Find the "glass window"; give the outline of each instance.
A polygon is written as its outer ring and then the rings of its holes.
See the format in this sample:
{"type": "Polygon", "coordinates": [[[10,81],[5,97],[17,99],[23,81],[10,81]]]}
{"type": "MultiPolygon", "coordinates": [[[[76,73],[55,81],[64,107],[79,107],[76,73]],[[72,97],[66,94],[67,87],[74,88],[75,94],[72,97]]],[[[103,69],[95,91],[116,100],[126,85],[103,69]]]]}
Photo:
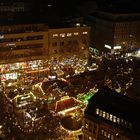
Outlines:
{"type": "Polygon", "coordinates": [[[120,118],[117,118],[116,120],[119,125],[120,123],[120,118]]]}
{"type": "Polygon", "coordinates": [[[111,133],[110,139],[113,140],[114,140],[114,138],[112,134],[111,133]]]}
{"type": "Polygon", "coordinates": [[[106,119],[109,120],[110,114],[108,113],[106,113],[106,119]]]}
{"type": "Polygon", "coordinates": [[[116,116],[113,116],[113,122],[117,123],[116,122],[116,116]]]}
{"type": "Polygon", "coordinates": [[[86,122],[85,127],[87,130],[88,128],[88,124],[86,122]]]}
{"type": "Polygon", "coordinates": [[[92,137],[89,137],[89,140],[92,140],[92,137]]]}
{"type": "Polygon", "coordinates": [[[104,136],[107,137],[107,131],[104,131],[104,136]]]}
{"type": "Polygon", "coordinates": [[[75,32],[74,35],[79,35],[79,33],[77,32],[75,32]]]}
{"type": "Polygon", "coordinates": [[[102,116],[103,112],[102,110],[99,110],[99,116],[102,116]]]}
{"type": "Polygon", "coordinates": [[[72,36],[72,33],[67,33],[68,38],[69,37],[72,36]]]}
{"type": "Polygon", "coordinates": [[[103,118],[105,118],[106,114],[107,113],[103,111],[103,118]]]}
{"type": "Polygon", "coordinates": [[[110,113],[110,121],[112,121],[113,117],[112,113],[111,115],[110,113]]]}
{"type": "Polygon", "coordinates": [[[96,113],[98,116],[99,112],[99,109],[96,109],[96,113]]]}
{"type": "Polygon", "coordinates": [[[84,32],[83,33],[83,34],[87,34],[89,32],[86,31],[84,32]]]}
{"type": "Polygon", "coordinates": [[[121,125],[125,124],[124,123],[124,120],[122,118],[121,120],[121,125]]]}
{"type": "Polygon", "coordinates": [[[101,133],[101,135],[105,136],[104,135],[104,130],[102,128],[101,133]]]}
{"type": "Polygon", "coordinates": [[[107,139],[108,137],[110,140],[111,134],[109,132],[107,135],[107,139]]]}
{"type": "Polygon", "coordinates": [[[60,36],[61,37],[65,37],[65,33],[61,33],[60,36]]]}
{"type": "Polygon", "coordinates": [[[53,34],[53,37],[58,37],[58,34],[53,34]]]}

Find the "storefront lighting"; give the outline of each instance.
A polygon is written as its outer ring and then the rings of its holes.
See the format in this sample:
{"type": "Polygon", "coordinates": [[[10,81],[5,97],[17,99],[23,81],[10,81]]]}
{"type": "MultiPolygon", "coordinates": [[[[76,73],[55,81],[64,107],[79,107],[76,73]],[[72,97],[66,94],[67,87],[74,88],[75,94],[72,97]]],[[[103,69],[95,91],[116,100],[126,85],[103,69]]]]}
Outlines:
{"type": "Polygon", "coordinates": [[[111,46],[105,44],[105,46],[103,47],[110,49],[111,49],[111,46]]]}
{"type": "Polygon", "coordinates": [[[119,46],[115,46],[112,48],[116,50],[117,49],[121,49],[123,47],[119,46]]]}

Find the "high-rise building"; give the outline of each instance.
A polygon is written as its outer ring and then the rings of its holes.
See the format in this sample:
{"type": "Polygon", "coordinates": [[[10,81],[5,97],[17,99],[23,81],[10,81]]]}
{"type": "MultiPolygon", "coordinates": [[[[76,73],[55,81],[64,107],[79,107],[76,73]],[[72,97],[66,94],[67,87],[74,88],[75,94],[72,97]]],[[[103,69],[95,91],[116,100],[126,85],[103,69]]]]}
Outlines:
{"type": "Polygon", "coordinates": [[[78,54],[80,58],[81,56],[87,58],[88,56],[89,39],[90,31],[90,27],[81,27],[65,28],[49,29],[47,28],[49,27],[44,24],[27,24],[25,25],[14,25],[0,26],[0,32],[1,30],[0,39],[0,51],[1,49],[0,56],[1,60],[0,63],[8,63],[18,61],[26,61],[30,59],[39,59],[43,56],[51,56],[55,57],[56,56],[71,55],[78,54]]]}
{"type": "Polygon", "coordinates": [[[85,27],[58,28],[52,29],[48,29],[48,26],[44,24],[23,24],[21,25],[6,25],[0,26],[0,69],[1,77],[4,81],[5,79],[13,77],[11,78],[17,77],[17,71],[19,74],[19,70],[31,70],[39,68],[43,69],[43,62],[52,58],[55,59],[59,59],[60,61],[65,58],[69,59],[74,56],[78,57],[79,58],[87,60],[88,59],[89,51],[89,45],[90,27],[84,26],[85,27]],[[9,73],[8,75],[6,74],[9,73]]]}
{"type": "Polygon", "coordinates": [[[42,56],[47,55],[48,53],[48,28],[46,25],[42,24],[27,24],[25,25],[14,25],[0,26],[1,35],[0,36],[0,59],[1,59],[0,63],[10,63],[18,61],[18,62],[22,61],[26,61],[31,60],[42,58],[42,56]]]}
{"type": "Polygon", "coordinates": [[[27,1],[29,2],[25,2],[24,0],[18,0],[2,1],[4,0],[0,1],[0,20],[1,18],[0,24],[10,23],[14,24],[12,23],[18,22],[18,23],[22,22],[22,23],[24,22],[25,24],[25,20],[29,19],[28,20],[30,23],[33,20],[33,5],[32,7],[31,2],[27,1]],[[31,18],[32,20],[30,20],[31,18]]]}
{"type": "Polygon", "coordinates": [[[140,111],[139,107],[140,103],[112,90],[107,88],[108,87],[104,87],[96,93],[91,97],[85,111],[83,125],[83,131],[84,135],[83,136],[83,140],[132,140],[136,140],[140,139],[140,124],[139,117],[140,119],[139,111],[140,111]]]}
{"type": "Polygon", "coordinates": [[[90,31],[90,27],[78,27],[76,28],[63,28],[53,29],[49,29],[48,33],[49,37],[49,54],[54,57],[58,58],[59,57],[71,57],[72,55],[76,55],[80,58],[88,58],[89,53],[89,43],[90,31]]]}
{"type": "Polygon", "coordinates": [[[103,51],[111,51],[108,49],[120,49],[124,51],[125,50],[134,50],[138,48],[139,48],[140,42],[139,35],[140,37],[140,14],[138,13],[130,13],[122,11],[111,10],[107,10],[105,11],[99,11],[92,13],[94,14],[89,15],[87,21],[87,25],[91,26],[91,41],[92,47],[98,48],[99,49],[103,51]]]}

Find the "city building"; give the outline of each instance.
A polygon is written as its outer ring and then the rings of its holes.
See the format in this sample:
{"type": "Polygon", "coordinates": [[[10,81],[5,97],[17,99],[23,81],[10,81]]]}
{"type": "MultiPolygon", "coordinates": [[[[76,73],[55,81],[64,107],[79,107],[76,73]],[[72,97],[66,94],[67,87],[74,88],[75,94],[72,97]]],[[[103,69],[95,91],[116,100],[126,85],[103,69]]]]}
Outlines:
{"type": "Polygon", "coordinates": [[[0,12],[22,12],[20,11],[24,12],[25,10],[24,6],[24,2],[1,2],[0,5],[0,12]]]}
{"type": "Polygon", "coordinates": [[[0,32],[1,30],[0,39],[0,54],[1,64],[6,63],[10,63],[20,61],[24,61],[37,59],[43,55],[45,52],[45,55],[47,55],[46,52],[48,52],[48,32],[48,28],[46,25],[42,24],[28,24],[26,25],[14,25],[0,26],[0,32]]]}
{"type": "Polygon", "coordinates": [[[100,50],[109,52],[114,51],[122,50],[123,51],[130,51],[135,50],[139,47],[140,43],[139,34],[140,36],[140,14],[133,11],[130,12],[118,10],[106,9],[108,10],[99,10],[87,16],[86,20],[85,20],[87,25],[91,26],[91,46],[100,50]]]}
{"type": "Polygon", "coordinates": [[[71,57],[73,55],[78,55],[80,59],[80,57],[84,58],[88,58],[88,52],[90,32],[90,27],[76,27],[72,28],[65,28],[49,29],[48,35],[49,37],[49,54],[56,58],[63,57],[71,57]]]}
{"type": "Polygon", "coordinates": [[[0,23],[4,24],[6,23],[10,23],[12,24],[16,22],[21,23],[19,22],[24,23],[25,23],[25,20],[26,22],[28,18],[28,21],[33,21],[34,17],[33,19],[33,7],[30,1],[26,2],[23,0],[14,0],[6,1],[2,0],[1,2],[0,0],[0,16],[1,20],[0,23]]]}
{"type": "Polygon", "coordinates": [[[65,58],[69,58],[75,55],[76,55],[80,58],[86,59],[88,58],[88,54],[90,27],[84,26],[86,27],[76,27],[66,28],[48,29],[48,26],[44,24],[21,24],[19,25],[1,25],[0,28],[0,69],[2,80],[12,79],[16,79],[18,76],[19,70],[26,70],[24,69],[33,70],[43,68],[43,60],[45,60],[53,57],[55,59],[62,58],[67,57],[65,58]]]}
{"type": "Polygon", "coordinates": [[[127,96],[130,96],[131,98],[135,98],[135,99],[140,101],[140,94],[139,90],[140,84],[140,57],[138,56],[134,56],[132,57],[131,57],[133,61],[132,62],[134,66],[134,79],[132,83],[132,86],[128,89],[127,94],[127,96]]]}
{"type": "Polygon", "coordinates": [[[84,119],[83,124],[83,131],[84,135],[83,136],[83,140],[109,140],[107,139],[114,140],[136,140],[140,139],[140,130],[139,111],[140,111],[138,107],[140,103],[127,97],[108,88],[109,87],[104,87],[101,89],[91,97],[85,111],[84,119]]]}

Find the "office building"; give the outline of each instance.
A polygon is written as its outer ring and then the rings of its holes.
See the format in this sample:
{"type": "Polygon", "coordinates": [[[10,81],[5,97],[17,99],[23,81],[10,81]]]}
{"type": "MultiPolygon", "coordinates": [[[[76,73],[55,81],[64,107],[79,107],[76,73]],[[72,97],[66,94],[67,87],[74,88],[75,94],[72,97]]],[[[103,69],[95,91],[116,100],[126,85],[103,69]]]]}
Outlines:
{"type": "Polygon", "coordinates": [[[28,69],[32,70],[37,69],[43,68],[43,60],[47,60],[52,58],[56,59],[69,58],[73,57],[75,55],[80,58],[87,59],[88,57],[89,38],[90,32],[90,27],[84,26],[86,27],[78,27],[64,28],[48,29],[48,26],[44,24],[23,24],[19,25],[1,25],[0,28],[0,70],[1,74],[5,75],[1,75],[3,80],[7,79],[8,77],[13,79],[14,77],[16,78],[18,74],[15,75],[15,71],[23,70],[28,69]],[[6,77],[5,73],[6,74],[9,73],[6,77]]]}
{"type": "Polygon", "coordinates": [[[48,33],[49,35],[49,54],[53,56],[54,57],[70,57],[74,55],[76,55],[81,58],[88,58],[88,51],[89,43],[90,31],[90,27],[76,27],[72,28],[63,28],[53,29],[49,29],[48,33]]]}
{"type": "Polygon", "coordinates": [[[140,15],[139,13],[114,10],[111,9],[102,11],[101,10],[97,11],[92,14],[90,14],[86,20],[87,24],[87,25],[91,26],[91,46],[100,50],[105,51],[115,50],[130,51],[136,50],[139,47],[140,43],[140,38],[139,40],[140,32],[140,15]]]}
{"type": "Polygon", "coordinates": [[[14,25],[0,26],[1,35],[0,36],[0,61],[1,59],[0,63],[10,63],[20,61],[26,61],[34,59],[38,59],[40,55],[40,57],[45,53],[45,56],[48,51],[47,52],[48,40],[48,34],[47,32],[48,28],[46,25],[40,24],[30,24],[26,25],[14,25]],[[45,51],[44,50],[45,48],[45,51]]]}
{"type": "Polygon", "coordinates": [[[140,124],[139,117],[140,119],[139,113],[140,109],[139,108],[139,102],[137,102],[121,94],[111,90],[106,87],[104,87],[101,89],[94,95],[90,98],[89,102],[85,111],[84,119],[83,124],[83,131],[84,135],[83,136],[83,140],[109,140],[107,139],[114,140],[136,140],[140,139],[140,124]]]}

